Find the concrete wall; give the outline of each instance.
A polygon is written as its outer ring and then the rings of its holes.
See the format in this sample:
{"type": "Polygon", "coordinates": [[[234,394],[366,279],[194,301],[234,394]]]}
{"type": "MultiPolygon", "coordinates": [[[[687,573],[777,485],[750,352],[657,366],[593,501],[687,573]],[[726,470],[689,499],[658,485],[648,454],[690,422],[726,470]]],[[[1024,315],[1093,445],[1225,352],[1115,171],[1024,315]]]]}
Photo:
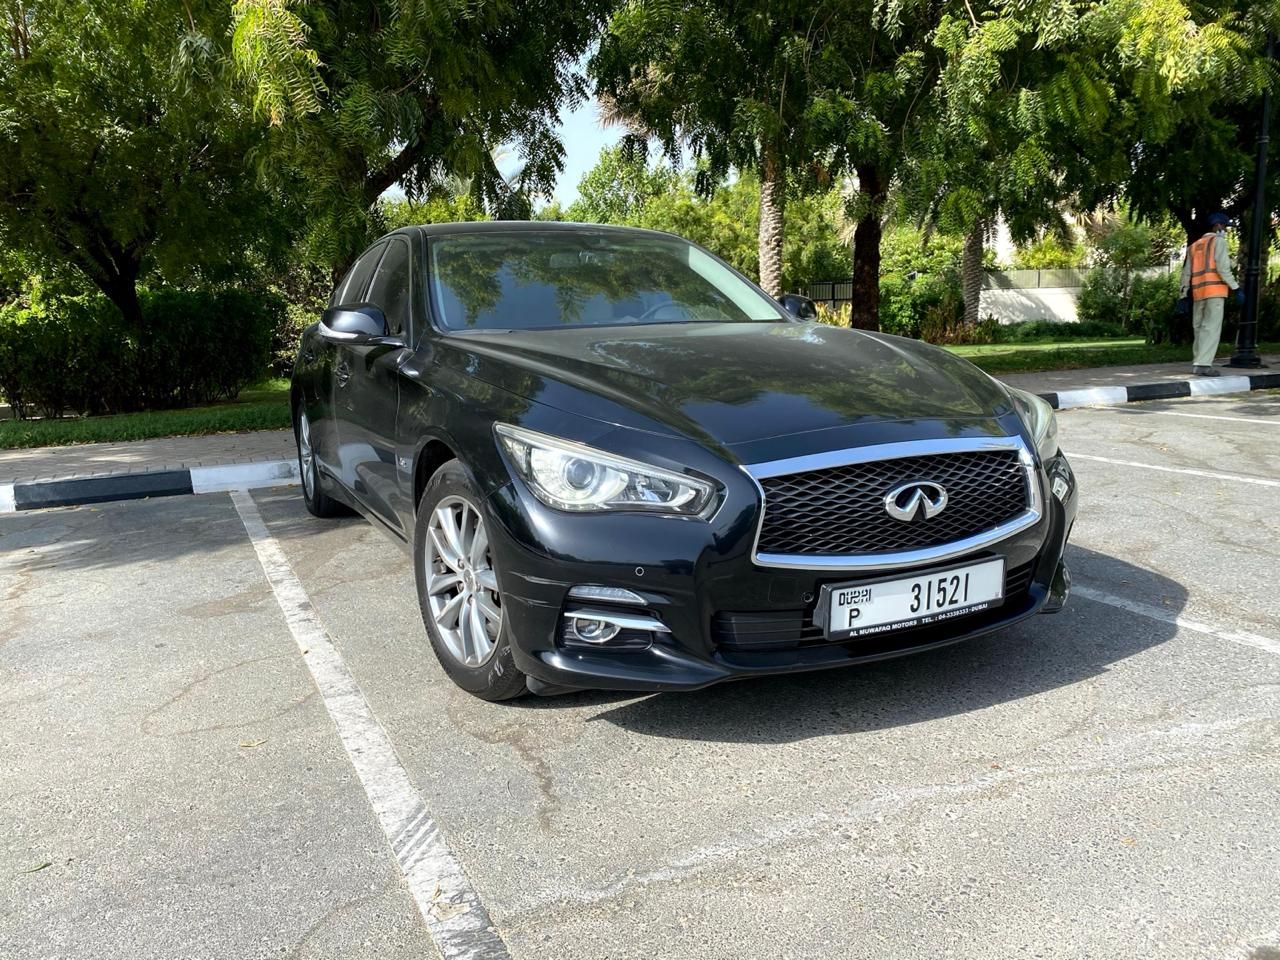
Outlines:
{"type": "Polygon", "coordinates": [[[982,289],[980,301],[980,317],[995,316],[1002,324],[1031,320],[1047,320],[1061,322],[1074,322],[1078,321],[1077,302],[1081,287],[1045,287],[1025,289],[982,289]]]}

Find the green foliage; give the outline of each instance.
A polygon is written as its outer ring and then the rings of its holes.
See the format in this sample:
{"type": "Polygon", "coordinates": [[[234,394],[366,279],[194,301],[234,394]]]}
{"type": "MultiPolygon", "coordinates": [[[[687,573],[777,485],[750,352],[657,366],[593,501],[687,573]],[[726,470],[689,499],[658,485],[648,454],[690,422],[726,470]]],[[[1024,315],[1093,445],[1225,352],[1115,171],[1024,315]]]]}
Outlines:
{"type": "Polygon", "coordinates": [[[1066,244],[1056,235],[1049,233],[1029,244],[1016,248],[1012,262],[1013,269],[1062,269],[1077,268],[1083,265],[1086,254],[1084,247],[1079,244],[1066,244]]]}
{"type": "Polygon", "coordinates": [[[1151,344],[1188,342],[1189,325],[1186,320],[1175,316],[1175,306],[1178,295],[1179,277],[1175,274],[1160,273],[1154,276],[1135,275],[1130,277],[1123,270],[1111,267],[1101,267],[1089,272],[1076,305],[1081,322],[1119,325],[1125,335],[1143,335],[1151,344]]]}
{"type": "MultiPolygon", "coordinates": [[[[570,220],[635,226],[673,233],[706,247],[749,277],[759,276],[757,231],[760,192],[757,178],[750,171],[730,179],[708,182],[705,169],[678,174],[663,166],[652,170],[641,160],[629,160],[623,150],[604,149],[596,166],[585,174],[579,184],[580,197],[564,214],[570,220]],[[709,192],[700,192],[695,184],[701,178],[709,192]]],[[[782,278],[784,290],[801,292],[814,280],[844,277],[850,273],[849,251],[841,236],[843,202],[837,190],[806,194],[795,188],[788,209],[791,226],[783,245],[782,278]]]]}
{"type": "Polygon", "coordinates": [[[1178,344],[1190,342],[1192,338],[1189,318],[1177,316],[1176,305],[1179,292],[1179,276],[1171,274],[1164,274],[1151,277],[1139,276],[1134,278],[1131,288],[1129,310],[1126,329],[1143,333],[1150,344],[1178,344]]]}
{"type": "Polygon", "coordinates": [[[1117,270],[1100,268],[1091,271],[1086,277],[1077,302],[1077,313],[1080,320],[1086,322],[1119,323],[1126,334],[1135,332],[1126,321],[1129,312],[1123,275],[1117,270]]]}
{"type": "Polygon", "coordinates": [[[245,390],[235,401],[184,409],[77,418],[0,421],[0,449],[8,449],[85,443],[133,441],[162,437],[248,431],[288,429],[291,425],[288,381],[273,381],[261,388],[245,390]]]}
{"type": "Polygon", "coordinates": [[[491,219],[480,204],[470,192],[459,195],[449,195],[437,192],[422,201],[382,199],[377,206],[374,219],[380,234],[411,225],[459,222],[483,221],[491,219]]]}
{"type": "Polygon", "coordinates": [[[886,232],[882,242],[882,266],[880,276],[880,327],[886,332],[909,337],[921,337],[926,320],[936,335],[941,335],[953,319],[950,314],[955,308],[960,289],[959,264],[964,241],[962,237],[940,234],[926,235],[922,231],[907,227],[899,227],[886,232]]]}
{"type": "Polygon", "coordinates": [[[285,304],[277,296],[241,289],[201,293],[164,288],[142,293],[142,316],[149,333],[136,336],[113,305],[102,296],[68,298],[35,308],[11,304],[0,307],[0,388],[20,417],[32,410],[45,417],[60,417],[64,412],[91,413],[174,407],[234,398],[245,385],[260,380],[267,368],[274,332],[285,322],[285,304]]]}
{"type": "MultiPolygon", "coordinates": [[[[934,5],[906,0],[834,3],[707,0],[677,5],[663,0],[633,0],[617,7],[589,68],[612,116],[626,122],[636,140],[656,139],[674,161],[686,145],[705,164],[700,188],[723,178],[733,169],[752,172],[763,187],[758,229],[761,284],[772,293],[785,287],[784,244],[799,228],[784,212],[792,198],[781,185],[798,182],[822,192],[842,173],[857,173],[857,193],[847,213],[876,237],[896,165],[914,130],[927,121],[937,60],[921,48],[936,25],[934,5]]],[[[862,270],[854,272],[858,285],[872,285],[866,300],[872,317],[859,316],[860,323],[874,323],[877,250],[874,241],[861,246],[862,270]]]]}
{"type": "Polygon", "coordinates": [[[578,185],[578,197],[565,212],[566,219],[578,222],[623,224],[631,222],[639,216],[650,201],[674,190],[679,186],[679,177],[671,168],[663,165],[651,166],[643,150],[626,151],[619,146],[602,150],[596,165],[581,178],[578,185]]]}
{"type": "Polygon", "coordinates": [[[371,0],[357,4],[340,0],[236,0],[232,46],[236,65],[252,88],[259,116],[272,127],[269,148],[259,154],[261,170],[273,185],[301,202],[307,255],[337,272],[377,233],[372,210],[387,188],[399,183],[413,200],[424,200],[450,180],[465,182],[478,205],[494,216],[529,216],[529,195],[548,192],[563,164],[563,148],[556,133],[560,106],[578,104],[587,91],[574,65],[601,28],[610,0],[585,0],[548,4],[532,0],[371,0]],[[505,143],[517,143],[523,165],[513,183],[500,176],[492,150],[505,143]]]}
{"type": "Polygon", "coordinates": [[[1121,323],[1103,320],[1080,320],[1075,323],[1039,320],[998,325],[994,331],[993,343],[1044,343],[1068,340],[1102,340],[1127,336],[1121,323]]]}
{"type": "Polygon", "coordinates": [[[815,306],[817,313],[817,322],[830,326],[851,327],[851,304],[845,303],[833,307],[819,301],[815,306]]]}
{"type": "Polygon", "coordinates": [[[103,4],[94,0],[42,0],[5,5],[6,43],[0,46],[0,246],[23,258],[32,273],[55,275],[73,268],[116,303],[132,327],[138,323],[137,282],[156,275],[174,283],[216,283],[239,278],[282,251],[286,233],[278,199],[271,202],[245,167],[245,159],[263,140],[228,75],[225,39],[231,23],[228,5],[212,0],[152,0],[103,4]]]}

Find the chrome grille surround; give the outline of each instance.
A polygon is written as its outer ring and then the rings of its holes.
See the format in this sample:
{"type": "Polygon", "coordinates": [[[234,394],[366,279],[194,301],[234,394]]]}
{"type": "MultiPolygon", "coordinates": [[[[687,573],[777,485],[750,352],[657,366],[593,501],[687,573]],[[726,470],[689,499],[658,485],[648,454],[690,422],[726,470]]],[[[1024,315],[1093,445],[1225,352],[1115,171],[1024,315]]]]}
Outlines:
{"type": "Polygon", "coordinates": [[[948,438],[874,445],[748,465],[742,468],[755,483],[762,505],[752,550],[753,561],[759,566],[779,568],[833,571],[862,571],[895,569],[954,559],[1007,538],[1038,523],[1042,517],[1044,501],[1034,455],[1020,437],[993,437],[989,438],[948,438]],[[980,533],[944,544],[893,551],[842,554],[761,553],[759,548],[768,506],[766,493],[761,480],[852,465],[897,459],[1010,450],[1016,453],[1026,479],[1027,509],[1020,514],[980,533]]]}

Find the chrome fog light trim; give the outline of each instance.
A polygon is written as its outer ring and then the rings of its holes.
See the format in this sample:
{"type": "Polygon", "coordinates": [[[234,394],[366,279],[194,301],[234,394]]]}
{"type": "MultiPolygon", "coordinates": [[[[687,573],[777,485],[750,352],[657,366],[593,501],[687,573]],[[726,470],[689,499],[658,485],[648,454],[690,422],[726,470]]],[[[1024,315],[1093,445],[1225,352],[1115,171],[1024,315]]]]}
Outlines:
{"type": "Polygon", "coordinates": [[[596,585],[578,585],[571,588],[568,595],[571,599],[584,600],[643,606],[646,602],[641,596],[630,590],[625,588],[596,585]]]}

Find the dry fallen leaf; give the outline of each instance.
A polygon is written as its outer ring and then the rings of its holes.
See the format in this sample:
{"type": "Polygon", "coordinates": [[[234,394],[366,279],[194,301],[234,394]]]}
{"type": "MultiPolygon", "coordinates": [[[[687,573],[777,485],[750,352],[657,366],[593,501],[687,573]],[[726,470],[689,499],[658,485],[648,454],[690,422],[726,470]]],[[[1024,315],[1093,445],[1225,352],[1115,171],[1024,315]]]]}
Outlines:
{"type": "Polygon", "coordinates": [[[1120,842],[1126,845],[1133,845],[1136,843],[1136,839],[1132,837],[1122,837],[1120,842]]]}
{"type": "Polygon", "coordinates": [[[51,862],[44,862],[32,867],[19,871],[20,874],[27,874],[39,872],[53,865],[51,862]]]}
{"type": "Polygon", "coordinates": [[[265,738],[251,741],[241,741],[238,745],[242,748],[254,748],[266,743],[267,741],[265,738]]]}

